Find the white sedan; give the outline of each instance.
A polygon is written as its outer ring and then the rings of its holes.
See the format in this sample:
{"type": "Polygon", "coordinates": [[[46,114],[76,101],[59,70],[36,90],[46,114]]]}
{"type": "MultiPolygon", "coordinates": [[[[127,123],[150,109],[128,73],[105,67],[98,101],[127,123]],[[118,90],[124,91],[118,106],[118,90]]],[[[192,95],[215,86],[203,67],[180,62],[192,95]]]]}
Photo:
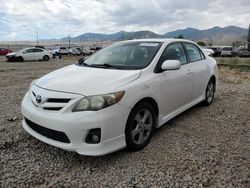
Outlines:
{"type": "Polygon", "coordinates": [[[123,148],[135,151],[144,148],[150,141],[155,129],[161,126],[174,117],[193,106],[201,102],[205,105],[210,105],[213,101],[218,79],[218,68],[215,60],[203,52],[197,44],[187,40],[177,39],[140,39],[120,42],[116,43],[77,63],[52,72],[31,83],[29,90],[24,97],[21,106],[21,110],[24,117],[22,124],[25,130],[36,138],[48,144],[84,155],[96,156],[110,153],[123,148]]]}
{"type": "Polygon", "coordinates": [[[49,61],[53,56],[51,52],[47,50],[40,48],[30,47],[32,48],[27,48],[20,50],[16,52],[12,52],[7,54],[6,57],[8,61],[31,61],[38,60],[49,61]]]}

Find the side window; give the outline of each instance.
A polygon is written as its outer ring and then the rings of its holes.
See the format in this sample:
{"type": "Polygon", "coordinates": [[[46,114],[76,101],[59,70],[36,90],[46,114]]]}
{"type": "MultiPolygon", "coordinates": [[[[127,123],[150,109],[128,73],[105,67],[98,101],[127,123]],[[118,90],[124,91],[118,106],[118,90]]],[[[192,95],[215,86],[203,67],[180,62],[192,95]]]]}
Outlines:
{"type": "Polygon", "coordinates": [[[35,52],[34,51],[34,49],[28,49],[24,52],[29,53],[35,52]]]}
{"type": "Polygon", "coordinates": [[[205,59],[204,55],[202,53],[198,47],[193,44],[186,43],[184,44],[187,50],[188,55],[191,62],[197,61],[200,60],[205,59]]]}
{"type": "Polygon", "coordinates": [[[165,49],[160,59],[160,63],[161,65],[164,61],[169,60],[179,60],[182,65],[187,63],[187,59],[183,48],[182,45],[183,44],[177,43],[176,44],[172,44],[165,49]]]}
{"type": "Polygon", "coordinates": [[[36,48],[35,50],[34,48],[34,52],[43,52],[43,50],[41,49],[36,48]]]}

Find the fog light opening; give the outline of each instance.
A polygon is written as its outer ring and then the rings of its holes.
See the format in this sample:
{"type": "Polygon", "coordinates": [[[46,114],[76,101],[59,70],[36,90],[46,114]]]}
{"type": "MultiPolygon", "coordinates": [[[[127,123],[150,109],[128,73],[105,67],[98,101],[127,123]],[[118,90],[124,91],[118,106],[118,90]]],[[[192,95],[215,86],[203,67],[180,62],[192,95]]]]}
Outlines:
{"type": "Polygon", "coordinates": [[[85,143],[92,144],[96,144],[100,143],[101,139],[101,129],[99,128],[95,128],[97,129],[91,129],[88,134],[85,141],[87,142],[85,143]]]}

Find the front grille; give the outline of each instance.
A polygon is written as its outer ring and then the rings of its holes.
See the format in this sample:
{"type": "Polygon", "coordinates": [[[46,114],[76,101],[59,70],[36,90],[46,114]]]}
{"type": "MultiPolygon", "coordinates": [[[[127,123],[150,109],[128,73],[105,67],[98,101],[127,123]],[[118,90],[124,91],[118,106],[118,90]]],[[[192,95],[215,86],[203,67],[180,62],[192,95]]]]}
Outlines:
{"type": "Polygon", "coordinates": [[[43,127],[31,121],[26,118],[25,117],[25,121],[28,126],[33,130],[42,135],[53,140],[54,140],[65,143],[70,143],[70,141],[66,134],[63,132],[58,131],[43,127]]]}
{"type": "Polygon", "coordinates": [[[62,107],[45,107],[42,109],[46,110],[53,111],[58,111],[62,109],[62,107]]]}
{"type": "Polygon", "coordinates": [[[71,99],[57,98],[51,98],[47,100],[47,102],[52,103],[68,103],[71,99]]]}

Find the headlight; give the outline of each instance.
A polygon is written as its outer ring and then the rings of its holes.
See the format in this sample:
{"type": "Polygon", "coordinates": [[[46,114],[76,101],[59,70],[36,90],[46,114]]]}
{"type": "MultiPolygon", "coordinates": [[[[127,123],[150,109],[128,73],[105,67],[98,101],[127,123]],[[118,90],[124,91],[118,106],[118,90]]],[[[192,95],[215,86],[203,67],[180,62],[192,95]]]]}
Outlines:
{"type": "Polygon", "coordinates": [[[75,107],[73,108],[72,112],[85,111],[97,111],[101,109],[105,108],[114,104],[120,101],[123,96],[125,92],[123,91],[121,92],[120,92],[109,94],[104,95],[90,96],[86,97],[79,101],[75,107]]]}

